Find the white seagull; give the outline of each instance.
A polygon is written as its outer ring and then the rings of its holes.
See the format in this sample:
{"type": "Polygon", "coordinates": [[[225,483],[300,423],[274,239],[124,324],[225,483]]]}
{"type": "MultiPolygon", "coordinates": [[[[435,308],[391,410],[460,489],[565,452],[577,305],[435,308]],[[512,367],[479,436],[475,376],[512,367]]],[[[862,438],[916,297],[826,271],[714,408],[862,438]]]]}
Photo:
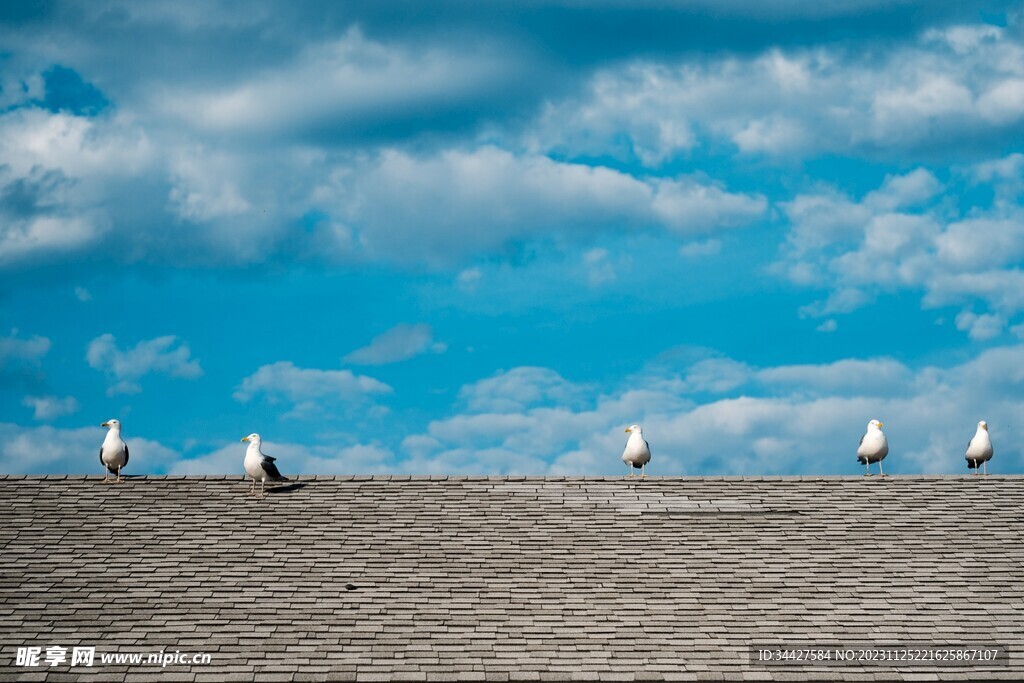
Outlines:
{"type": "Polygon", "coordinates": [[[116,474],[115,483],[123,483],[121,476],[121,469],[129,462],[129,450],[127,445],[121,437],[121,423],[116,419],[111,419],[100,425],[109,429],[99,450],[99,459],[105,470],[104,483],[109,483],[109,474],[116,474]]]}
{"type": "Polygon", "coordinates": [[[868,423],[866,432],[862,437],[857,451],[858,461],[866,466],[866,476],[870,476],[870,464],[878,462],[880,476],[884,476],[881,463],[888,453],[888,444],[885,436],[881,429],[882,423],[875,418],[868,423]]]}
{"type": "Polygon", "coordinates": [[[265,497],[265,484],[266,480],[275,481],[287,481],[286,477],[282,476],[275,464],[275,458],[264,454],[261,450],[261,436],[257,433],[253,433],[240,440],[244,442],[249,442],[244,459],[244,468],[246,472],[253,480],[249,495],[255,495],[255,484],[258,479],[261,483],[260,497],[265,497]]]}
{"type": "Polygon", "coordinates": [[[622,455],[622,460],[629,468],[631,478],[635,476],[634,468],[641,468],[641,478],[645,478],[645,465],[651,460],[651,453],[648,442],[643,438],[642,428],[638,425],[634,424],[624,430],[630,435],[622,455]]]}
{"type": "Polygon", "coordinates": [[[978,421],[976,433],[969,443],[966,452],[966,458],[968,463],[968,467],[975,470],[974,474],[978,475],[978,468],[980,463],[984,473],[987,474],[987,468],[985,463],[992,458],[994,452],[988,429],[987,421],[978,421]]]}

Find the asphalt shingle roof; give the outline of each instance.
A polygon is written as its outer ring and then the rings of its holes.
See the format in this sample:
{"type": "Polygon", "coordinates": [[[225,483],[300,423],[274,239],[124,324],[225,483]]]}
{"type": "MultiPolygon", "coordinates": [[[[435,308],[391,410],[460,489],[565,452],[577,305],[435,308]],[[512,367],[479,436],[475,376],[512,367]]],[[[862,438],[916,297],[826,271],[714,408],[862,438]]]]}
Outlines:
{"type": "Polygon", "coordinates": [[[1024,476],[959,477],[651,478],[415,477],[304,477],[257,500],[244,496],[249,484],[238,477],[135,477],[120,485],[102,485],[96,477],[0,477],[0,680],[158,680],[363,680],[774,679],[930,679],[1024,678],[1024,476]],[[920,645],[924,644],[1009,647],[1009,656],[997,665],[900,664],[763,665],[751,660],[751,647],[920,645]],[[17,647],[96,646],[94,667],[16,666],[17,647]],[[102,665],[99,654],[161,651],[211,654],[209,666],[102,665]]]}

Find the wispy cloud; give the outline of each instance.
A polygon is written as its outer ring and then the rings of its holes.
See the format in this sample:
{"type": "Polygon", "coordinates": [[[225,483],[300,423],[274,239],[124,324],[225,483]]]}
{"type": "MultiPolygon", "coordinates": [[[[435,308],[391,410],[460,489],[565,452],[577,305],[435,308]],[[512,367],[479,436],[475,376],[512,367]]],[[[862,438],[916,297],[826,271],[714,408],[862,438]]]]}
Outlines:
{"type": "Polygon", "coordinates": [[[368,345],[355,350],[345,356],[342,360],[347,363],[362,365],[381,365],[404,361],[425,353],[442,353],[447,349],[447,345],[434,339],[432,326],[426,324],[399,324],[372,339],[368,345]]]}
{"type": "Polygon", "coordinates": [[[139,393],[142,389],[139,381],[148,374],[161,374],[182,379],[195,379],[202,376],[203,372],[198,360],[191,358],[191,351],[188,344],[171,335],[138,342],[135,346],[123,350],[117,346],[115,337],[109,332],[90,341],[86,356],[89,366],[104,373],[110,384],[107,395],[139,393]]]}
{"type": "Polygon", "coordinates": [[[48,421],[77,412],[79,408],[78,400],[71,396],[64,397],[50,396],[28,396],[23,399],[23,405],[33,408],[34,413],[33,418],[38,421],[48,421]]]}
{"type": "Polygon", "coordinates": [[[18,363],[37,363],[48,353],[52,344],[48,338],[37,335],[25,338],[20,337],[17,328],[8,336],[0,338],[0,367],[18,363]]]}

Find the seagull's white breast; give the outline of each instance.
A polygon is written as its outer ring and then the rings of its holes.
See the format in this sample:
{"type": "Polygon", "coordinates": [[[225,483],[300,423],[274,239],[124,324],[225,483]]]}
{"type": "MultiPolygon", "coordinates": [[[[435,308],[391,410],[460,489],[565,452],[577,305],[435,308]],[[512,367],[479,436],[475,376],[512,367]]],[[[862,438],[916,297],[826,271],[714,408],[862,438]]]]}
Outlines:
{"type": "Polygon", "coordinates": [[[116,468],[125,464],[126,443],[121,439],[119,431],[113,430],[108,430],[101,447],[102,456],[101,458],[104,464],[116,468]]]}
{"type": "Polygon", "coordinates": [[[258,447],[254,444],[250,444],[247,449],[244,461],[244,468],[247,474],[254,479],[264,479],[266,474],[262,467],[263,455],[258,447]]]}
{"type": "Polygon", "coordinates": [[[868,459],[872,461],[883,459],[888,452],[888,447],[887,440],[884,434],[880,429],[872,427],[866,433],[857,451],[857,455],[868,459]]]}
{"type": "Polygon", "coordinates": [[[971,460],[986,461],[992,457],[993,452],[993,448],[989,434],[987,430],[979,428],[969,444],[966,453],[966,457],[971,460]]]}
{"type": "Polygon", "coordinates": [[[641,433],[632,432],[628,440],[625,449],[622,455],[623,462],[631,464],[637,467],[645,464],[651,460],[651,453],[648,446],[641,433]]]}

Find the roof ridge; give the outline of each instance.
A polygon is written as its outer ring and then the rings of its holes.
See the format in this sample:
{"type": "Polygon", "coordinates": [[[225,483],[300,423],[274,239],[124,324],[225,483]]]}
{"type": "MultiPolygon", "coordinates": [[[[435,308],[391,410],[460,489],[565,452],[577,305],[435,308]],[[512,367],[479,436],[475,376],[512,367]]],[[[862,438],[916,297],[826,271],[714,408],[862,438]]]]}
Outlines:
{"type": "MultiPolygon", "coordinates": [[[[532,475],[417,475],[375,474],[371,475],[349,474],[345,475],[290,475],[289,480],[296,481],[328,480],[333,481],[469,481],[593,482],[629,480],[622,476],[554,476],[532,475]]],[[[842,481],[866,480],[864,475],[691,475],[649,476],[643,481],[654,482],[677,481],[842,481]]],[[[248,480],[244,474],[162,475],[126,475],[129,480],[248,480]]],[[[103,479],[102,475],[62,474],[29,475],[19,474],[0,474],[0,480],[76,480],[103,479]]],[[[916,480],[955,480],[962,479],[979,480],[983,478],[967,473],[957,474],[907,474],[887,475],[883,480],[911,481],[916,480]]],[[[990,474],[985,476],[984,480],[1011,480],[1024,479],[1024,474],[990,474]]]]}

